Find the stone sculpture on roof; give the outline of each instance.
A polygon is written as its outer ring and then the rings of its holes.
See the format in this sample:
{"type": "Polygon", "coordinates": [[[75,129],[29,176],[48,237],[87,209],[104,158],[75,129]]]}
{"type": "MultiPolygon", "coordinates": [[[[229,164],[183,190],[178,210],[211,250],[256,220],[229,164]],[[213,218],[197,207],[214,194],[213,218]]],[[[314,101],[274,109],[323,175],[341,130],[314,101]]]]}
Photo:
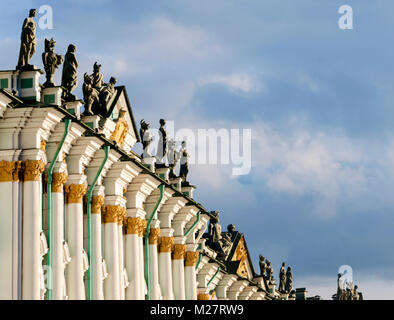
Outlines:
{"type": "Polygon", "coordinates": [[[64,59],[61,84],[64,89],[63,92],[63,98],[67,101],[74,101],[76,98],[71,92],[76,88],[78,83],[77,79],[77,75],[78,63],[75,53],[76,49],[76,45],[70,44],[64,59]]]}
{"type": "Polygon", "coordinates": [[[55,85],[53,81],[53,77],[57,68],[63,61],[63,56],[55,53],[54,51],[55,43],[56,43],[53,39],[47,40],[49,39],[45,39],[45,50],[43,54],[42,55],[42,59],[46,76],[46,82],[42,85],[47,88],[56,86],[55,85]]]}
{"type": "Polygon", "coordinates": [[[22,28],[21,37],[21,41],[20,50],[17,68],[19,70],[33,70],[34,66],[29,64],[30,60],[36,51],[37,40],[36,39],[36,24],[34,18],[36,15],[36,9],[31,9],[29,13],[29,17],[24,20],[22,28]]]}
{"type": "Polygon", "coordinates": [[[279,284],[278,291],[281,292],[285,292],[286,274],[285,266],[285,262],[283,262],[281,268],[280,267],[279,278],[279,284]]]}

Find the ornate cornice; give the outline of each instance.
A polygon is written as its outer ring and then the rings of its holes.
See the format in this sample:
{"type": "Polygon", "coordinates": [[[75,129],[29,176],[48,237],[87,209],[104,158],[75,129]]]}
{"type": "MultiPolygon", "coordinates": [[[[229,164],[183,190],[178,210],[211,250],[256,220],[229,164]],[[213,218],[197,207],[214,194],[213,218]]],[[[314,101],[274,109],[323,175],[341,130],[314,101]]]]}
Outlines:
{"type": "Polygon", "coordinates": [[[199,253],[199,252],[188,251],[186,252],[185,261],[185,266],[188,267],[193,267],[195,266],[198,259],[199,253]]]}
{"type": "Polygon", "coordinates": [[[40,181],[41,175],[45,168],[45,165],[43,161],[39,160],[27,160],[23,162],[24,181],[40,181]]]}
{"type": "Polygon", "coordinates": [[[159,252],[162,253],[168,252],[172,252],[172,251],[174,244],[174,237],[160,237],[159,244],[159,252]]]}
{"type": "Polygon", "coordinates": [[[172,258],[174,260],[183,260],[185,258],[186,248],[186,244],[175,244],[172,258]]]}
{"type": "Polygon", "coordinates": [[[63,186],[66,182],[68,177],[66,173],[64,172],[60,173],[54,173],[52,177],[52,184],[51,191],[54,193],[62,193],[62,188],[63,186]]]}
{"type": "Polygon", "coordinates": [[[153,244],[158,245],[159,243],[160,232],[160,228],[152,228],[150,229],[149,240],[149,244],[153,244]]]}
{"type": "Polygon", "coordinates": [[[19,181],[19,177],[21,172],[22,167],[22,163],[19,161],[9,161],[11,162],[5,161],[0,161],[0,182],[15,182],[19,181]]]}
{"type": "Polygon", "coordinates": [[[91,213],[94,214],[101,214],[101,210],[104,203],[104,197],[102,196],[93,196],[92,199],[91,213]]]}
{"type": "Polygon", "coordinates": [[[82,200],[83,196],[86,192],[86,185],[82,184],[72,184],[64,187],[66,195],[65,200],[66,204],[78,203],[82,204],[82,200]]]}

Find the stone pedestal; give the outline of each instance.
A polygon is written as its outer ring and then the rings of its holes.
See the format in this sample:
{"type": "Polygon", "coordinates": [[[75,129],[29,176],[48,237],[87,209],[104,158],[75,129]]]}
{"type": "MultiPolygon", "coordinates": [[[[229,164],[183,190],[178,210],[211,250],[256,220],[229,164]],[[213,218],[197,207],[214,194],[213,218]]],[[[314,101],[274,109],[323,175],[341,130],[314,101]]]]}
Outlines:
{"type": "Polygon", "coordinates": [[[142,159],[142,163],[143,163],[145,167],[149,168],[152,172],[155,172],[155,168],[156,158],[154,157],[146,157],[142,159]]]}
{"type": "Polygon", "coordinates": [[[157,167],[156,170],[156,172],[160,177],[161,178],[166,181],[169,181],[169,175],[170,169],[167,167],[157,167]]]}
{"type": "Polygon", "coordinates": [[[295,291],[296,300],[306,300],[306,295],[307,291],[306,288],[297,288],[295,291]]]}
{"type": "Polygon", "coordinates": [[[82,113],[81,119],[83,122],[94,130],[98,131],[99,129],[101,117],[97,115],[88,116],[84,116],[82,113]]]}
{"type": "Polygon", "coordinates": [[[183,194],[188,197],[193,198],[193,193],[196,188],[195,186],[188,184],[190,185],[186,185],[182,183],[181,186],[181,190],[182,194],[183,194]]]}
{"type": "Polygon", "coordinates": [[[46,105],[53,105],[60,106],[62,103],[61,99],[62,95],[62,87],[60,86],[54,86],[56,87],[43,88],[41,91],[41,103],[45,104],[46,105]]]}
{"type": "Polygon", "coordinates": [[[169,180],[171,185],[180,191],[181,191],[181,188],[182,178],[178,177],[179,178],[173,178],[169,180]]]}
{"type": "MultiPolygon", "coordinates": [[[[63,107],[69,112],[75,116],[80,120],[81,114],[82,101],[80,100],[74,100],[76,101],[72,101],[64,103],[63,107]]],[[[97,127],[98,125],[98,120],[97,122],[97,127]]],[[[86,123],[88,122],[83,121],[86,123]]],[[[94,127],[93,129],[95,129],[94,127]]]]}
{"type": "Polygon", "coordinates": [[[3,89],[7,90],[11,92],[15,92],[16,96],[18,94],[17,81],[19,73],[19,71],[17,70],[8,70],[6,71],[0,71],[0,88],[3,89]]]}
{"type": "Polygon", "coordinates": [[[22,100],[29,100],[27,101],[33,100],[38,102],[41,101],[41,87],[39,82],[39,78],[43,71],[37,69],[32,71],[20,71],[18,78],[17,85],[19,96],[22,100]]]}

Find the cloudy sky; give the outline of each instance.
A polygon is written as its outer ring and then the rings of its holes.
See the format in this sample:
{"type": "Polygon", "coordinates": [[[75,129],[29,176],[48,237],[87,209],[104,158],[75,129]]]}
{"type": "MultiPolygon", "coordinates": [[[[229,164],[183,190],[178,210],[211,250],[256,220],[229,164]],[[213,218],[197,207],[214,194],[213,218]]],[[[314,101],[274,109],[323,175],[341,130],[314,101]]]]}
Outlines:
{"type": "Polygon", "coordinates": [[[231,165],[195,165],[191,167],[189,180],[198,187],[195,198],[208,209],[220,211],[223,228],[232,222],[244,235],[258,270],[257,257],[260,252],[274,263],[276,277],[281,262],[285,261],[294,268],[295,287],[308,287],[310,296],[318,294],[328,299],[336,290],[336,275],[341,265],[351,265],[355,280],[366,299],[394,299],[394,273],[393,235],[394,225],[394,40],[393,2],[389,0],[372,1],[362,0],[238,0],[194,1],[188,0],[120,1],[109,0],[89,1],[15,1],[3,0],[0,15],[0,69],[13,69],[17,62],[21,24],[29,9],[51,4],[53,10],[53,30],[37,30],[39,49],[32,62],[42,68],[41,57],[44,37],[55,37],[57,53],[64,54],[69,43],[77,44],[80,84],[84,72],[91,72],[93,63],[99,61],[106,79],[114,75],[120,84],[126,84],[137,122],[143,118],[157,128],[160,117],[175,121],[175,129],[252,129],[252,168],[249,175],[232,176],[231,165]],[[354,12],[354,30],[341,30],[338,26],[339,6],[350,4],[354,12]]]}

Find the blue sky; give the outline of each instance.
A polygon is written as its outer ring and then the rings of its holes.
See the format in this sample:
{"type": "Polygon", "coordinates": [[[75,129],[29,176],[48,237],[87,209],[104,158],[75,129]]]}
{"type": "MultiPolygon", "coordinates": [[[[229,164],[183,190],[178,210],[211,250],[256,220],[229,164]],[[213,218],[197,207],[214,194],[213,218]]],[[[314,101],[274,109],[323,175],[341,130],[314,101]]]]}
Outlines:
{"type": "Polygon", "coordinates": [[[285,261],[293,267],[296,287],[308,286],[311,295],[319,294],[327,298],[336,291],[336,275],[340,265],[352,265],[355,279],[366,298],[393,298],[394,275],[392,245],[394,198],[394,129],[394,24],[391,13],[394,9],[392,1],[342,0],[248,0],[186,1],[182,0],[128,1],[4,1],[0,16],[0,69],[11,69],[16,65],[21,24],[29,10],[49,3],[54,9],[54,30],[38,30],[39,46],[33,62],[42,68],[40,57],[45,37],[55,37],[57,53],[64,54],[69,43],[77,44],[80,85],[84,72],[91,72],[93,63],[99,60],[105,77],[116,76],[119,84],[126,84],[138,123],[142,117],[156,127],[160,118],[174,120],[176,128],[251,128],[253,137],[252,168],[250,175],[233,178],[228,166],[191,166],[190,181],[197,186],[196,198],[208,208],[220,210],[223,228],[232,222],[244,234],[256,265],[259,252],[271,259],[277,275],[281,261],[285,261]],[[345,4],[352,5],[354,13],[354,30],[338,29],[338,8],[345,4]]]}

